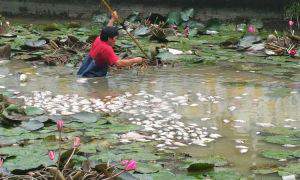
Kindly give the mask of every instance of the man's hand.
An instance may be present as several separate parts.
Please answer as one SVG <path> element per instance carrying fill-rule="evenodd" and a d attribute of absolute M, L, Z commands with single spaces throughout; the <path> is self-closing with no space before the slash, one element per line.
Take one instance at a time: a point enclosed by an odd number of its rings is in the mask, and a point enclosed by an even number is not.
<path fill-rule="evenodd" d="M 147 60 L 141 57 L 137 57 L 135 58 L 134 59 L 135 63 L 141 63 L 146 61 Z"/>

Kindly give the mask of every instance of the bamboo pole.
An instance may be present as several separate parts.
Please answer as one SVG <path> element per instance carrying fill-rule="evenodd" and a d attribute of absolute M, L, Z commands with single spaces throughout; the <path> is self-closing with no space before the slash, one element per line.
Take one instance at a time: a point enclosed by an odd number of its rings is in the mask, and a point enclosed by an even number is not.
<path fill-rule="evenodd" d="M 141 46 L 137 39 L 125 28 L 123 29 L 127 32 L 126 33 L 132 40 L 134 42 L 144 55 L 146 59 L 148 59 L 148 55 L 147 54 Z M 111 6 L 106 0 L 101 0 L 103 4 L 104 4 L 111 14 L 115 13 L 114 12 L 114 11 Z M 121 20 L 117 19 L 118 23 L 120 23 L 120 21 Z"/>

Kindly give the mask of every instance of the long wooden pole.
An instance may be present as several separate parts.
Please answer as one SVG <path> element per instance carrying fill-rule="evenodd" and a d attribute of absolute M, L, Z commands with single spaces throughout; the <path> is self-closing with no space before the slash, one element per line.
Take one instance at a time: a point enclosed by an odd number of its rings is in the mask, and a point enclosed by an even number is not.
<path fill-rule="evenodd" d="M 147 54 L 141 46 L 137 39 L 125 28 L 123 29 L 127 32 L 126 33 L 132 40 L 134 42 L 144 55 L 146 59 L 148 59 L 148 55 Z M 110 12 L 112 15 L 114 12 L 114 11 L 111 6 L 106 0 L 101 0 L 106 7 Z M 117 18 L 118 22 L 120 22 L 119 18 L 118 20 Z"/>

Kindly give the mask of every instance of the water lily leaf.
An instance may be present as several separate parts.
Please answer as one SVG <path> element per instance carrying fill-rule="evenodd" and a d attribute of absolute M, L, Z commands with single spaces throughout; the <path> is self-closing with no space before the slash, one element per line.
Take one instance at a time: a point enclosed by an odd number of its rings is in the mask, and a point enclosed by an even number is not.
<path fill-rule="evenodd" d="M 194 13 L 194 9 L 193 8 L 189 8 L 191 9 L 188 9 L 180 13 L 181 15 L 181 19 L 186 22 L 187 21 L 192 17 L 193 17 Z"/>
<path fill-rule="evenodd" d="M 161 53 L 157 53 L 159 54 L 155 57 L 160 58 L 162 59 L 160 60 L 166 61 L 170 61 L 178 59 L 178 55 L 175 55 L 169 52 L 159 52 Z"/>
<path fill-rule="evenodd" d="M 168 179 L 177 179 L 177 176 L 174 174 L 168 171 L 159 171 L 161 172 L 150 174 L 134 174 L 132 175 L 140 180 L 153 180 Z"/>
<path fill-rule="evenodd" d="M 263 130 L 263 133 L 265 133 L 273 135 L 292 135 L 297 134 L 299 130 L 295 130 L 287 128 L 281 127 L 269 127 L 271 128 L 267 128 Z"/>
<path fill-rule="evenodd" d="M 44 110 L 40 109 L 40 108 L 28 106 L 27 108 L 26 106 L 25 113 L 26 115 L 31 116 L 40 115 L 44 114 Z"/>
<path fill-rule="evenodd" d="M 280 167 L 278 173 L 280 176 L 295 175 L 300 175 L 300 163 L 296 163 L 292 164 L 287 165 L 289 166 L 284 167 Z"/>
<path fill-rule="evenodd" d="M 157 164 L 149 163 L 145 164 L 147 163 L 139 163 L 138 161 L 137 166 L 136 172 L 144 174 L 154 173 L 159 172 L 160 169 L 162 169 L 161 165 Z"/>
<path fill-rule="evenodd" d="M 142 26 L 138 27 L 136 30 L 135 28 L 134 35 L 137 36 L 146 36 L 150 34 L 150 31 L 148 27 L 144 26 Z"/>
<path fill-rule="evenodd" d="M 187 168 L 188 172 L 205 172 L 213 170 L 214 166 L 214 164 L 204 163 L 195 163 L 193 164 L 192 164 Z"/>
<path fill-rule="evenodd" d="M 172 12 L 168 14 L 168 17 L 167 22 L 170 24 L 180 25 L 182 22 L 181 16 L 180 12 L 174 11 L 176 12 Z"/>
<path fill-rule="evenodd" d="M 276 89 L 269 93 L 267 93 L 268 96 L 275 97 L 285 97 L 289 95 L 290 95 L 291 90 L 288 88 L 279 88 L 277 89 Z"/>
<path fill-rule="evenodd" d="M 290 159 L 294 158 L 293 156 L 293 152 L 289 151 L 282 151 L 270 150 L 266 150 L 261 153 L 263 157 L 274 159 L 280 160 L 281 159 Z"/>
<path fill-rule="evenodd" d="M 38 121 L 42 123 L 43 123 L 49 120 L 49 117 L 44 115 L 45 116 L 39 116 L 31 118 L 30 121 Z"/>
<path fill-rule="evenodd" d="M 212 179 L 217 180 L 222 180 L 226 179 L 235 180 L 239 180 L 241 179 L 241 175 L 237 174 L 236 172 L 227 170 L 227 171 L 211 172 L 208 174 Z"/>
<path fill-rule="evenodd" d="M 22 127 L 27 130 L 30 131 L 34 131 L 40 129 L 44 127 L 44 124 L 41 122 L 40 121 L 32 120 L 33 121 L 22 122 L 21 127 Z"/>
<path fill-rule="evenodd" d="M 293 152 L 293 156 L 297 158 L 300 158 L 300 150 L 295 151 Z"/>
<path fill-rule="evenodd" d="M 288 144 L 295 145 L 299 146 L 300 144 L 300 139 L 298 137 L 290 136 L 278 135 L 276 136 L 268 136 L 264 138 L 265 141 L 271 143 L 283 145 Z"/>
<path fill-rule="evenodd" d="M 73 119 L 74 117 L 73 121 L 85 123 L 95 123 L 100 117 L 100 115 L 92 113 L 86 112 L 82 112 L 72 115 L 71 116 Z"/>
<path fill-rule="evenodd" d="M 13 172 L 15 171 L 19 172 L 19 171 L 23 172 L 27 172 L 28 170 L 35 169 L 41 166 L 45 165 L 49 166 L 55 164 L 55 162 L 50 160 L 48 156 L 48 149 L 43 145 L 37 144 L 35 145 L 31 145 L 23 147 L 16 146 L 0 148 L 0 154 L 4 154 L 12 156 L 16 156 L 14 158 L 10 158 L 5 161 L 5 166 L 8 170 Z"/>

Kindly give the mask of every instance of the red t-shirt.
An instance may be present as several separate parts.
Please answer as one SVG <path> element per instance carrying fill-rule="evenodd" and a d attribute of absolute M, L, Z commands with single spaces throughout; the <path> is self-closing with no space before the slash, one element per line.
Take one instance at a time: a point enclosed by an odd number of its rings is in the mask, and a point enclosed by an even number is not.
<path fill-rule="evenodd" d="M 101 40 L 100 37 L 97 37 L 93 43 L 91 48 L 89 54 L 95 61 L 97 66 L 102 67 L 108 65 L 112 66 L 113 65 L 119 60 L 119 57 L 115 54 L 113 49 L 108 43 Z"/>

